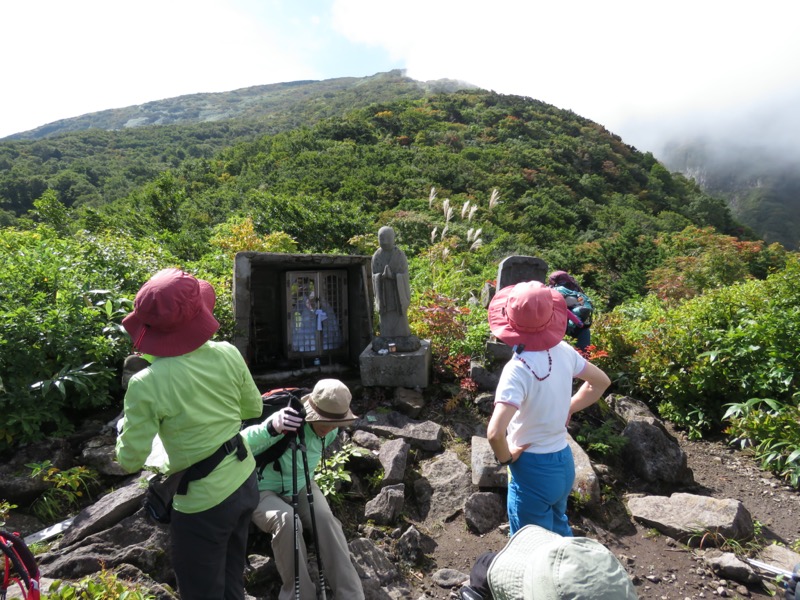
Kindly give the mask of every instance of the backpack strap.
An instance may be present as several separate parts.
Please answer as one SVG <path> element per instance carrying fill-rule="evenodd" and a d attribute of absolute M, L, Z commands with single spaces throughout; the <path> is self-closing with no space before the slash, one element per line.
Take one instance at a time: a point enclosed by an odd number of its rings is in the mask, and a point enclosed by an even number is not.
<path fill-rule="evenodd" d="M 193 481 L 201 479 L 209 475 L 222 461 L 227 456 L 236 450 L 237 458 L 241 461 L 247 457 L 248 451 L 243 439 L 238 432 L 234 437 L 224 443 L 211 455 L 187 468 L 184 473 L 177 487 L 177 494 L 183 495 L 187 493 L 189 483 Z"/>

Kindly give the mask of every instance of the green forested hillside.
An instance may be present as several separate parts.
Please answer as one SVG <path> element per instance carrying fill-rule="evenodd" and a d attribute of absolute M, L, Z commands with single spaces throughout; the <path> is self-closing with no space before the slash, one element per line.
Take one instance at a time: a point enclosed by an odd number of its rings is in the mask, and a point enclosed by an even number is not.
<path fill-rule="evenodd" d="M 47 189 L 55 189 L 66 206 L 98 205 L 123 197 L 164 170 L 177 167 L 186 159 L 211 157 L 221 149 L 240 141 L 312 124 L 318 121 L 374 102 L 423 97 L 427 94 L 470 86 L 445 79 L 424 83 L 407 78 L 399 70 L 364 78 L 345 78 L 320 81 L 303 81 L 262 86 L 215 94 L 198 94 L 151 102 L 143 105 L 99 112 L 57 122 L 0 140 L 0 225 L 8 223 L 31 208 L 33 201 Z"/>
<path fill-rule="evenodd" d="M 800 248 L 800 178 L 796 162 L 789 153 L 767 152 L 761 147 L 719 142 L 713 144 L 708 140 L 696 139 L 669 145 L 665 148 L 663 159 L 668 168 L 696 179 L 705 191 L 725 200 L 736 219 L 749 225 L 759 237 L 769 242 L 777 242 L 792 250 Z"/>
<path fill-rule="evenodd" d="M 645 291 L 646 272 L 658 262 L 658 249 L 653 240 L 659 232 L 679 231 L 688 225 L 715 227 L 721 233 L 742 235 L 745 231 L 731 217 L 723 202 L 705 195 L 691 182 L 672 175 L 649 154 L 642 154 L 600 126 L 573 113 L 531 99 L 475 90 L 373 105 L 305 127 L 237 144 L 208 159 L 191 159 L 122 200 L 91 211 L 91 217 L 138 234 L 165 229 L 165 241 L 177 254 L 195 259 L 204 253 L 213 226 L 236 215 L 251 216 L 259 233 L 283 231 L 295 238 L 301 251 L 342 251 L 352 237 L 374 231 L 379 224 L 392 223 L 399 231 L 402 242 L 414 254 L 431 245 L 431 232 L 446 228 L 466 242 L 468 230 L 480 228 L 488 264 L 512 253 L 539 255 L 584 274 L 588 285 L 605 290 L 610 305 Z M 438 208 L 446 198 L 455 215 L 449 219 Z M 489 209 L 489 197 L 497 189 L 501 202 Z M 428 202 L 431 188 L 437 190 L 437 203 Z M 471 220 L 459 214 L 468 202 Z"/>
<path fill-rule="evenodd" d="M 471 358 L 482 355 L 488 333 L 484 309 L 474 302 L 502 259 L 515 254 L 541 256 L 551 268 L 571 271 L 591 294 L 599 311 L 592 327 L 597 352 L 593 357 L 613 375 L 615 388 L 644 398 L 668 417 L 695 432 L 718 428 L 727 403 L 747 403 L 751 393 L 779 405 L 781 422 L 794 423 L 797 410 L 797 326 L 796 292 L 784 283 L 796 278 L 798 261 L 779 246 L 766 246 L 733 219 L 724 201 L 705 194 L 694 182 L 672 174 L 649 153 L 641 153 L 591 120 L 533 99 L 472 89 L 356 104 L 332 116 L 313 101 L 301 127 L 285 124 L 266 134 L 246 118 L 209 124 L 155 126 L 123 132 L 88 131 L 34 141 L 6 142 L 0 146 L 0 188 L 7 226 L 0 231 L 0 451 L 18 441 L 70 430 L 72 413 L 119 401 L 118 371 L 130 345 L 119 324 L 142 280 L 161 267 L 179 266 L 213 282 L 220 296 L 214 313 L 223 325 L 218 335 L 229 338 L 234 326 L 230 298 L 234 252 L 244 250 L 371 254 L 379 225 L 392 225 L 408 255 L 414 295 L 410 316 L 415 332 L 432 340 L 437 377 L 461 380 L 466 396 L 476 389 L 467 376 Z M 761 428 L 760 411 L 749 404 L 737 412 L 739 430 Z"/>

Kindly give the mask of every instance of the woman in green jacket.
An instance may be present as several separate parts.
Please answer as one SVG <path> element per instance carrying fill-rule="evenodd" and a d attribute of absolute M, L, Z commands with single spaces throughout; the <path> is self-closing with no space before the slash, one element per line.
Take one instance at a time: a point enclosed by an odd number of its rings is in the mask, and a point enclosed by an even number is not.
<path fill-rule="evenodd" d="M 242 420 L 259 416 L 262 408 L 260 394 L 239 351 L 229 343 L 209 340 L 220 326 L 212 314 L 215 298 L 212 285 L 176 269 L 165 269 L 153 276 L 137 293 L 133 312 L 122 321 L 137 351 L 154 356 L 151 364 L 130 377 L 124 401 L 124 417 L 116 448 L 118 462 L 128 472 L 137 472 L 144 466 L 157 434 L 167 455 L 166 473 L 174 473 L 188 469 L 182 477 L 189 487 L 175 495 L 170 525 L 172 558 L 181 599 L 240 600 L 244 598 L 244 575 L 249 518 L 258 501 L 254 459 L 239 434 Z M 190 468 L 212 455 L 221 459 L 209 474 L 195 479 Z"/>

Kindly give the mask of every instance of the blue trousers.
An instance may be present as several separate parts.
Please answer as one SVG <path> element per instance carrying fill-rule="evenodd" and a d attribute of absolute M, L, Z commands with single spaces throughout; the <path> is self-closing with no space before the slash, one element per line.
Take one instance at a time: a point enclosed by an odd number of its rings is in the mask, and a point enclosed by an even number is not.
<path fill-rule="evenodd" d="M 507 506 L 511 536 L 525 525 L 535 524 L 563 536 L 573 536 L 566 513 L 568 499 L 575 479 L 575 467 L 571 450 L 568 445 L 561 451 L 545 454 L 523 452 L 519 459 L 509 466 L 510 474 L 508 489 Z"/>

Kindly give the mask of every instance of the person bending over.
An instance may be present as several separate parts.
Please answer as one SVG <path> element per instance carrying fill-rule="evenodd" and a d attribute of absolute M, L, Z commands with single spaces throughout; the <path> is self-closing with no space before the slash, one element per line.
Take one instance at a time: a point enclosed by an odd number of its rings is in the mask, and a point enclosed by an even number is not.
<path fill-rule="evenodd" d="M 325 497 L 313 479 L 313 474 L 325 451 L 338 435 L 338 427 L 349 425 L 357 419 L 350 409 L 351 393 L 341 381 L 334 379 L 323 379 L 316 384 L 311 393 L 303 397 L 305 419 L 290 407 L 281 409 L 263 422 L 243 429 L 242 435 L 257 455 L 276 443 L 281 436 L 302 433 L 305 442 L 307 463 L 313 501 L 313 509 L 309 504 L 306 487 L 305 466 L 300 450 L 296 454 L 297 482 L 293 480 L 292 452 L 289 448 L 281 456 L 275 468 L 268 464 L 259 482 L 260 500 L 251 518 L 262 531 L 272 534 L 272 546 L 277 568 L 283 581 L 278 600 L 289 600 L 294 598 L 295 577 L 299 578 L 300 598 L 311 600 L 317 598 L 315 585 L 310 578 L 307 567 L 307 553 L 302 530 L 312 531 L 311 512 L 313 512 L 319 546 L 316 550 L 321 558 L 325 577 L 338 600 L 362 600 L 364 595 L 360 579 L 351 560 L 348 545 L 340 522 L 332 513 Z M 299 558 L 295 573 L 295 554 L 294 511 L 291 498 L 295 489 L 298 489 L 297 508 L 301 524 L 297 539 Z"/>

